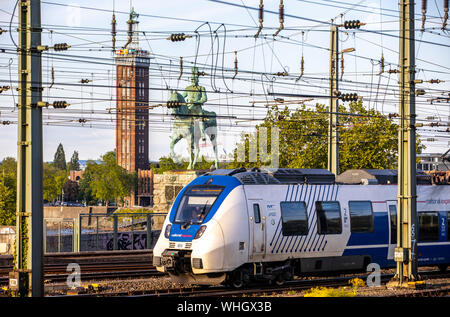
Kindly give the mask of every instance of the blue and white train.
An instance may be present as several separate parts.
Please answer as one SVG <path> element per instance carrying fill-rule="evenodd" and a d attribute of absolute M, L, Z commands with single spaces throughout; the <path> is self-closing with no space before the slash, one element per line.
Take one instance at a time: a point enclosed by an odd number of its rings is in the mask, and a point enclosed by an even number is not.
<path fill-rule="evenodd" d="M 251 280 L 270 280 L 280 284 L 298 275 L 310 273 L 352 270 L 363 270 L 371 263 L 378 263 L 382 267 L 395 267 L 394 250 L 396 246 L 397 206 L 397 187 L 392 171 L 358 170 L 354 175 L 372 173 L 375 177 L 353 181 L 341 182 L 325 170 L 279 169 L 274 172 L 268 171 L 238 169 L 234 170 L 217 170 L 198 177 L 181 190 L 165 220 L 161 234 L 153 251 L 153 262 L 159 271 L 168 273 L 177 282 L 209 285 L 226 284 L 239 287 Z M 450 263 L 450 185 L 422 185 L 418 182 L 417 190 L 418 230 L 418 265 L 437 265 L 444 271 Z"/>

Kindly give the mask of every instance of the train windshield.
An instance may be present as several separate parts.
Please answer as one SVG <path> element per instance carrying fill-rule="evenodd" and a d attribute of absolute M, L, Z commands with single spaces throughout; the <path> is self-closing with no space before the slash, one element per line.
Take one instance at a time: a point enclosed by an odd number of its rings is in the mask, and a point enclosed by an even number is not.
<path fill-rule="evenodd" d="M 199 224 L 203 222 L 218 197 L 224 188 L 223 186 L 213 185 L 195 185 L 187 188 L 180 202 L 175 216 L 174 223 L 191 224 Z"/>

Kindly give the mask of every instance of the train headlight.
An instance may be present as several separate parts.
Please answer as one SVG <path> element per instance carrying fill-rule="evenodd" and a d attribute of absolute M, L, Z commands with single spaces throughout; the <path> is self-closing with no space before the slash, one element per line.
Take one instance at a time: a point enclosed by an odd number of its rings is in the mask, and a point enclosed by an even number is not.
<path fill-rule="evenodd" d="M 202 225 L 202 227 L 201 225 L 194 238 L 195 239 L 197 239 L 201 237 L 206 229 L 206 225 Z"/>
<path fill-rule="evenodd" d="M 164 235 L 166 239 L 167 238 L 168 240 L 170 232 L 171 228 L 171 224 L 168 224 L 165 229 Z"/>

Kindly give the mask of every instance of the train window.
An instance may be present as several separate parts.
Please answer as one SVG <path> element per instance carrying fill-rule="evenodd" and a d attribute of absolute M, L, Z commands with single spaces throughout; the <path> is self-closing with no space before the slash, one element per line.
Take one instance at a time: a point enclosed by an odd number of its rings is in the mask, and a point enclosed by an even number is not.
<path fill-rule="evenodd" d="M 349 206 L 351 222 L 351 233 L 371 232 L 375 231 L 374 230 L 374 226 L 372 204 L 370 201 L 350 201 Z"/>
<path fill-rule="evenodd" d="M 308 223 L 306 206 L 305 202 L 281 202 L 280 205 L 281 209 L 282 223 L 282 232 L 283 236 L 289 236 L 304 235 L 308 234 Z"/>
<path fill-rule="evenodd" d="M 397 209 L 395 205 L 389 205 L 390 220 L 391 228 L 391 244 L 396 244 L 397 242 Z"/>
<path fill-rule="evenodd" d="M 439 218 L 437 212 L 418 212 L 419 228 L 419 242 L 439 241 Z"/>
<path fill-rule="evenodd" d="M 259 204 L 253 204 L 254 216 L 254 221 L 255 223 L 259 223 L 261 222 L 260 213 L 260 209 Z"/>
<path fill-rule="evenodd" d="M 223 186 L 215 185 L 193 185 L 186 189 L 180 202 L 175 216 L 174 223 L 183 224 L 199 224 L 203 222 L 214 204 L 218 196 L 220 195 L 224 188 Z"/>
<path fill-rule="evenodd" d="M 342 223 L 341 218 L 340 207 L 339 202 L 335 201 L 317 201 L 315 204 L 316 208 L 317 218 L 317 226 L 318 234 L 338 234 L 342 233 Z"/>

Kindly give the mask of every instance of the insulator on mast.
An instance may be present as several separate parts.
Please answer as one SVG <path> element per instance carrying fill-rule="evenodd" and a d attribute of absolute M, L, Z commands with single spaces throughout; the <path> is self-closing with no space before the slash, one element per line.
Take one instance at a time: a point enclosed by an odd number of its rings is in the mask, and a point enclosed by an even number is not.
<path fill-rule="evenodd" d="M 61 51 L 66 50 L 71 47 L 71 46 L 66 43 L 58 43 L 53 46 L 53 50 L 57 51 Z"/>
<path fill-rule="evenodd" d="M 296 81 L 300 80 L 304 73 L 304 59 L 302 54 L 301 58 L 300 67 L 300 74 L 298 78 L 297 77 Z"/>
<path fill-rule="evenodd" d="M 238 64 L 237 55 L 237 51 L 234 51 L 235 58 L 234 63 L 234 77 L 233 75 L 232 79 L 235 79 L 236 75 L 237 77 L 238 71 Z"/>
<path fill-rule="evenodd" d="M 112 19 L 112 32 L 111 30 L 112 38 L 112 50 L 115 51 L 116 35 L 117 34 L 116 29 L 116 22 L 115 15 L 113 12 Z"/>
<path fill-rule="evenodd" d="M 425 28 L 426 13 L 427 9 L 427 0 L 422 0 L 422 22 L 421 31 L 423 32 Z"/>
<path fill-rule="evenodd" d="M 52 79 L 51 84 L 49 87 L 49 89 L 52 88 L 53 84 L 54 86 L 55 79 L 54 72 L 54 68 L 52 65 L 51 74 L 51 81 Z"/>
<path fill-rule="evenodd" d="M 384 67 L 385 67 L 384 60 L 384 56 L 382 52 L 380 63 L 380 71 L 378 75 L 380 75 L 385 72 Z"/>
<path fill-rule="evenodd" d="M 178 78 L 178 80 L 180 80 L 183 74 L 183 57 L 180 57 L 180 74 Z"/>
<path fill-rule="evenodd" d="M 444 18 L 442 28 L 443 31 L 446 28 L 447 24 L 448 17 L 449 5 L 449 0 L 444 0 Z"/>
<path fill-rule="evenodd" d="M 0 93 L 1 93 L 10 89 L 10 86 L 4 86 L 0 87 Z"/>
<path fill-rule="evenodd" d="M 133 24 L 137 24 L 138 22 L 133 19 L 138 16 L 134 11 L 134 9 L 132 9 L 129 16 L 129 20 L 127 22 L 128 26 L 128 30 L 127 32 L 128 38 L 126 43 L 123 47 L 123 49 L 127 48 L 127 47 L 133 40 Z"/>
<path fill-rule="evenodd" d="M 263 14 L 264 10 L 263 9 L 264 5 L 263 4 L 263 0 L 260 0 L 259 11 L 259 25 L 257 33 L 253 36 L 256 38 L 258 38 L 261 31 L 263 27 Z"/>
<path fill-rule="evenodd" d="M 171 40 L 172 42 L 183 41 L 187 38 L 192 38 L 192 36 L 188 35 L 183 34 L 185 33 L 174 33 L 176 34 L 171 34 L 167 39 L 167 40 Z"/>
<path fill-rule="evenodd" d="M 344 72 L 344 57 L 342 53 L 341 55 L 340 65 L 341 67 L 340 80 L 342 80 Z"/>
<path fill-rule="evenodd" d="M 71 104 L 69 104 L 65 101 L 54 101 L 52 105 L 53 105 L 54 108 L 65 108 L 69 106 Z"/>
<path fill-rule="evenodd" d="M 284 77 L 290 75 L 285 71 L 281 72 L 277 72 L 272 75 Z"/>
<path fill-rule="evenodd" d="M 280 0 L 279 11 L 279 16 L 280 26 L 278 30 L 273 34 L 274 37 L 278 35 L 280 31 L 284 29 L 284 7 L 283 0 Z"/>

